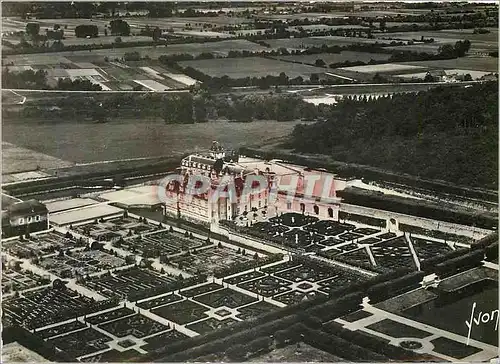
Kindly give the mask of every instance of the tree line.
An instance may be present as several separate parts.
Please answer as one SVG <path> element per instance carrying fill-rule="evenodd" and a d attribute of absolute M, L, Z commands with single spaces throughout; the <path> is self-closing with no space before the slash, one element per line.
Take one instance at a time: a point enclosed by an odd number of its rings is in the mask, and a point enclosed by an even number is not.
<path fill-rule="evenodd" d="M 288 146 L 300 152 L 324 154 L 340 161 L 365 164 L 427 178 L 451 181 L 457 184 L 495 188 L 497 183 L 498 149 L 498 82 L 489 82 L 466 87 L 440 87 L 416 94 L 403 94 L 367 101 L 344 100 L 331 109 L 325 120 L 311 125 L 298 125 L 292 133 Z"/>
<path fill-rule="evenodd" d="M 91 81 L 78 79 L 72 80 L 69 78 L 59 78 L 55 87 L 53 87 L 47 84 L 47 72 L 43 70 L 28 70 L 20 72 L 11 72 L 5 67 L 2 71 L 3 88 L 18 89 L 56 90 L 79 91 L 102 91 L 102 87 L 100 85 L 92 83 Z"/>

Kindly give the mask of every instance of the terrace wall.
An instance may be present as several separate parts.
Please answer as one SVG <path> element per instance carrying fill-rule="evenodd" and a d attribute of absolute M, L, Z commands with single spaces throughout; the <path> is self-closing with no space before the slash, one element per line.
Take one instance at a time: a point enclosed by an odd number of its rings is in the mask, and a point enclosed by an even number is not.
<path fill-rule="evenodd" d="M 396 227 L 401 223 L 421 227 L 428 230 L 437 230 L 442 232 L 465 236 L 469 238 L 478 239 L 483 237 L 491 233 L 491 231 L 485 229 L 436 220 L 387 211 L 360 206 L 341 203 L 340 211 L 377 218 L 387 219 L 387 226 L 391 226 L 389 219 L 395 219 L 397 223 L 395 227 Z"/>

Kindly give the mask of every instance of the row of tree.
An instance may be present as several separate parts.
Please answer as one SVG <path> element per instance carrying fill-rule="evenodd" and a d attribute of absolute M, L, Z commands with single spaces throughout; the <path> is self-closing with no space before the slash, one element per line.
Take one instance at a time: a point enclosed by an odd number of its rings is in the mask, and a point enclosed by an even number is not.
<path fill-rule="evenodd" d="M 20 72 L 11 72 L 5 67 L 2 72 L 3 88 L 20 89 L 27 89 L 48 90 L 53 89 L 60 90 L 83 91 L 101 91 L 102 87 L 87 80 L 82 80 L 78 79 L 72 80 L 69 78 L 59 78 L 55 87 L 49 86 L 47 82 L 47 72 L 43 70 L 28 70 Z"/>
<path fill-rule="evenodd" d="M 298 125 L 293 132 L 288 146 L 300 152 L 326 154 L 340 161 L 364 164 L 432 179 L 439 179 L 469 186 L 493 187 L 497 185 L 498 145 L 498 82 L 488 82 L 467 87 L 440 87 L 416 94 L 401 94 L 369 101 L 344 100 L 325 113 L 326 120 L 312 125 Z"/>

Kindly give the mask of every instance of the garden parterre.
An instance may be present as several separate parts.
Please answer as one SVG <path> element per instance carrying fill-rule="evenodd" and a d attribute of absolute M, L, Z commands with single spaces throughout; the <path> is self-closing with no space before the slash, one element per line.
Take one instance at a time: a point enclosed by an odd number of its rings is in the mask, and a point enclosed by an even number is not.
<path fill-rule="evenodd" d="M 45 288 L 35 291 L 26 293 L 21 297 L 4 300 L 3 305 L 3 309 L 6 315 L 10 316 L 13 320 L 28 328 L 39 328 L 75 317 L 100 311 L 114 306 L 116 303 L 112 301 L 95 301 L 91 298 L 82 296 L 76 292 L 66 288 Z"/>
<path fill-rule="evenodd" d="M 137 314 L 130 316 L 111 321 L 111 322 L 100 324 L 99 327 L 117 337 L 122 337 L 130 335 L 139 338 L 152 335 L 169 329 L 169 327 L 140 314 Z"/>
<path fill-rule="evenodd" d="M 114 273 L 106 274 L 99 277 L 88 279 L 84 282 L 86 286 L 107 297 L 125 297 L 132 293 L 136 293 L 150 289 L 157 288 L 176 281 L 177 279 L 148 269 L 134 267 L 129 269 L 124 270 Z"/>
<path fill-rule="evenodd" d="M 50 279 L 41 277 L 29 271 L 14 270 L 9 268 L 4 268 L 2 265 L 2 277 L 1 281 L 2 291 L 3 295 L 17 291 L 22 291 L 28 289 L 42 286 L 50 283 Z"/>
<path fill-rule="evenodd" d="M 169 264 L 188 273 L 193 275 L 200 274 L 210 274 L 217 270 L 231 265 L 237 263 L 243 263 L 252 260 L 253 256 L 249 254 L 243 255 L 242 253 L 238 254 L 236 250 L 225 246 L 213 246 L 211 247 L 199 249 L 194 252 L 174 257 L 169 260 Z"/>
<path fill-rule="evenodd" d="M 39 260 L 40 267 L 62 278 L 71 278 L 77 276 L 77 275 L 82 276 L 89 274 L 116 268 L 126 264 L 124 259 L 109 254 L 98 250 L 90 250 L 86 251 L 65 252 L 67 254 L 58 254 L 60 255 L 44 258 Z"/>
<path fill-rule="evenodd" d="M 193 239 L 184 237 L 177 233 L 165 231 L 160 231 L 140 237 L 125 239 L 124 241 L 120 241 L 120 247 L 126 248 L 127 250 L 139 252 L 143 255 L 155 255 L 153 256 L 165 255 L 169 256 L 188 251 L 191 249 L 198 248 L 204 245 L 204 241 L 193 238 Z"/>
<path fill-rule="evenodd" d="M 18 239 L 6 242 L 2 242 L 2 249 L 8 253 L 20 258 L 29 258 L 37 256 L 44 256 L 53 254 L 60 249 L 64 248 L 65 249 L 86 245 L 81 239 L 75 239 L 54 231 L 49 232 L 35 235 L 31 234 L 29 238 Z"/>

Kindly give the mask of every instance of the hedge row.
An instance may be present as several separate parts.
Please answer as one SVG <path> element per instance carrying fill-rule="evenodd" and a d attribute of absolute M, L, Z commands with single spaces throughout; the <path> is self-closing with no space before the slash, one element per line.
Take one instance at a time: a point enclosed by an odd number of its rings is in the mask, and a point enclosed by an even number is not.
<path fill-rule="evenodd" d="M 282 330 L 298 322 L 300 317 L 297 315 L 290 315 L 279 320 L 275 320 L 258 326 L 254 326 L 244 331 L 236 330 L 235 325 L 232 326 L 232 334 L 224 337 L 206 342 L 201 341 L 201 345 L 190 345 L 196 343 L 196 340 L 185 340 L 177 345 L 174 344 L 168 347 L 164 348 L 164 352 L 168 353 L 175 352 L 166 356 L 158 357 L 158 352 L 155 356 L 157 362 L 186 362 L 191 359 L 210 354 L 224 352 L 229 348 L 238 344 L 247 343 L 253 339 L 274 334 L 277 330 Z M 184 351 L 175 350 L 182 344 Z"/>
<path fill-rule="evenodd" d="M 498 243 L 499 237 L 498 238 L 498 233 L 499 232 L 495 231 L 480 239 L 471 244 L 471 249 L 474 249 L 479 248 L 477 249 L 485 248 L 495 243 Z"/>
<path fill-rule="evenodd" d="M 178 290 L 194 285 L 202 283 L 207 281 L 207 275 L 203 274 L 199 275 L 182 279 L 169 283 L 163 285 L 158 287 L 140 291 L 133 293 L 129 293 L 127 297 L 129 301 L 133 302 L 138 300 L 168 292 Z"/>
<path fill-rule="evenodd" d="M 354 221 L 368 225 L 382 228 L 386 228 L 386 220 L 367 216 L 349 213 L 343 211 L 339 211 L 339 219 Z"/>
<path fill-rule="evenodd" d="M 417 288 L 425 275 L 425 273 L 421 271 L 417 272 L 413 272 L 401 277 L 396 278 L 385 282 L 379 283 L 369 288 L 367 292 L 371 303 L 375 303 L 380 302 L 387 299 L 399 294 L 406 292 L 412 289 Z"/>
<path fill-rule="evenodd" d="M 391 359 L 395 361 L 409 361 L 413 362 L 418 361 L 429 361 L 425 356 L 403 348 L 401 347 L 392 345 L 375 336 L 363 334 L 361 331 L 352 331 L 348 329 L 344 329 L 340 323 L 332 322 L 323 326 L 324 331 L 342 338 L 343 339 Z"/>
<path fill-rule="evenodd" d="M 166 355 L 174 355 L 177 353 L 181 353 L 191 348 L 209 346 L 213 343 L 223 340 L 226 336 L 231 336 L 248 331 L 262 325 L 282 320 L 287 317 L 291 317 L 298 313 L 302 313 L 312 306 L 326 302 L 329 297 L 322 295 L 310 300 L 304 301 L 297 304 L 287 306 L 264 314 L 253 319 L 236 323 L 229 327 L 213 331 L 206 334 L 193 337 L 174 343 L 149 354 L 145 356 L 141 356 L 140 360 L 151 361 Z M 201 354 L 196 356 L 197 357 L 206 354 Z"/>
<path fill-rule="evenodd" d="M 462 211 L 457 211 L 450 208 L 446 208 L 437 203 L 426 201 L 418 201 L 413 199 L 396 196 L 388 195 L 375 191 L 366 190 L 354 187 L 349 187 L 336 193 L 347 203 L 358 205 L 415 216 L 417 216 L 455 223 L 479 227 L 488 229 L 497 226 L 498 222 L 497 216 L 490 213 L 473 213 Z"/>
<path fill-rule="evenodd" d="M 437 230 L 431 230 L 416 226 L 406 224 L 402 223 L 399 223 L 399 228 L 401 231 L 416 234 L 432 237 L 438 239 L 442 239 L 448 241 L 453 241 L 465 243 L 469 243 L 472 239 L 468 237 L 451 233 L 449 233 Z"/>
<path fill-rule="evenodd" d="M 357 292 L 353 292 L 335 300 L 332 300 L 325 303 L 312 308 L 308 312 L 309 314 L 319 318 L 322 322 L 326 322 L 355 311 L 359 310 L 365 293 Z"/>
<path fill-rule="evenodd" d="M 496 243 L 492 244 L 486 248 L 485 252 L 486 256 L 486 260 L 492 262 L 499 259 L 499 246 L 497 241 Z"/>
<path fill-rule="evenodd" d="M 434 257 L 421 261 L 421 270 L 429 274 L 434 273 L 436 265 L 454 258 L 468 254 L 469 250 L 465 248 L 461 248 L 444 254 L 438 255 Z"/>
<path fill-rule="evenodd" d="M 456 257 L 438 264 L 435 267 L 435 272 L 441 279 L 470 269 L 477 266 L 481 265 L 484 258 L 484 250 L 476 250 L 464 255 Z"/>
<path fill-rule="evenodd" d="M 360 362 L 358 361 L 376 362 L 374 361 L 383 362 L 387 361 L 387 357 L 355 344 L 340 337 L 326 333 L 323 331 L 306 328 L 303 334 L 303 338 L 304 342 L 319 349 L 340 357 L 349 361 Z"/>
<path fill-rule="evenodd" d="M 245 262 L 241 262 L 233 264 L 227 267 L 222 268 L 214 271 L 214 276 L 217 278 L 221 278 L 240 272 L 261 266 L 279 261 L 283 259 L 283 254 L 279 253 L 277 254 L 273 254 L 265 258 L 261 258 Z"/>

